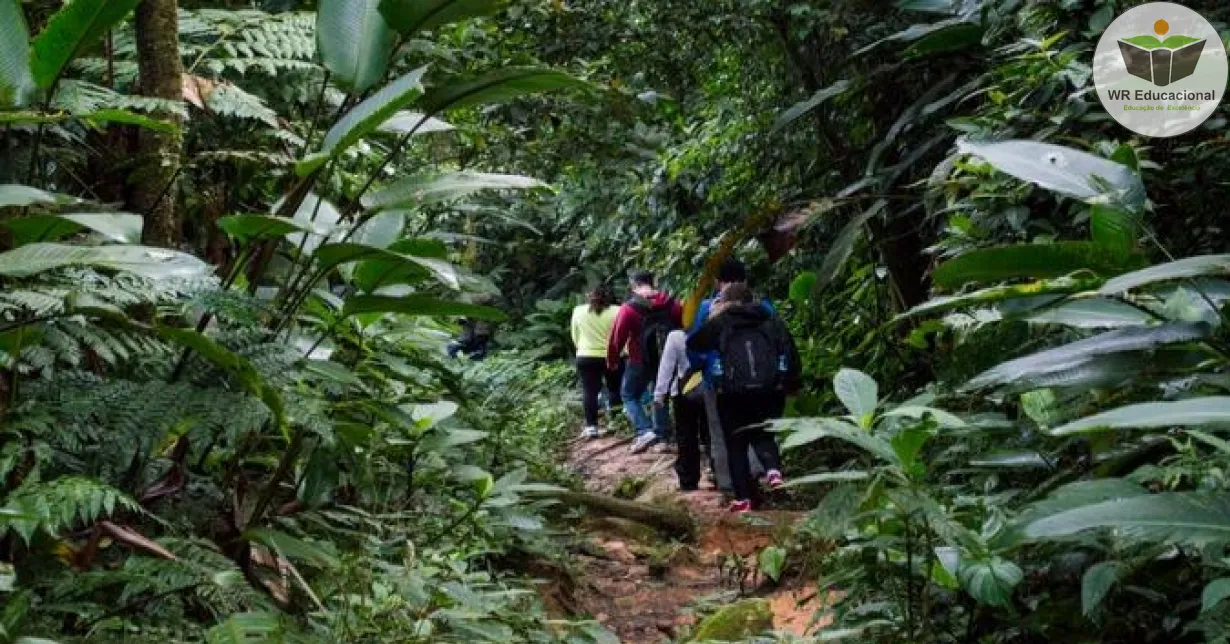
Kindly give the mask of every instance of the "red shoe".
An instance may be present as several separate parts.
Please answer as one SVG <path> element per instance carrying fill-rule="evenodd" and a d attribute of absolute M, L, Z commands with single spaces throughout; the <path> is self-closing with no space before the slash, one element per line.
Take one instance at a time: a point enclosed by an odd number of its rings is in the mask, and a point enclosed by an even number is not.
<path fill-rule="evenodd" d="M 777 490 L 785 486 L 784 478 L 780 471 L 776 470 L 767 471 L 766 480 L 768 487 L 772 490 Z"/>
<path fill-rule="evenodd" d="M 729 512 L 733 514 L 742 514 L 750 512 L 752 509 L 750 500 L 736 500 L 731 502 L 729 508 Z"/>

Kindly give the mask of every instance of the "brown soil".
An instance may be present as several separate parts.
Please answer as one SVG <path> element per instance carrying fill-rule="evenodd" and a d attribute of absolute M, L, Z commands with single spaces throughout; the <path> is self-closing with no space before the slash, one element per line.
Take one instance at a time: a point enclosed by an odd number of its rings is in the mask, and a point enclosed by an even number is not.
<path fill-rule="evenodd" d="M 582 477 L 589 492 L 612 494 L 628 477 L 645 480 L 636 501 L 675 505 L 692 514 L 698 525 L 697 539 L 691 543 L 670 543 L 640 525 L 616 519 L 589 520 L 584 526 L 588 546 L 573 559 L 581 574 L 576 595 L 580 611 L 593 616 L 626 643 L 665 643 L 684 636 L 700 617 L 720 605 L 747 595 L 770 599 L 777 631 L 799 635 L 811 634 L 824 624 L 810 625 L 821 600 L 813 585 L 773 587 L 756 570 L 756 556 L 765 546 L 782 542 L 801 515 L 795 512 L 766 510 L 738 516 L 728 514 L 721 494 L 705 479 L 699 491 L 680 493 L 673 468 L 674 454 L 667 453 L 630 454 L 627 439 L 605 438 L 573 443 L 569 451 L 570 467 Z"/>

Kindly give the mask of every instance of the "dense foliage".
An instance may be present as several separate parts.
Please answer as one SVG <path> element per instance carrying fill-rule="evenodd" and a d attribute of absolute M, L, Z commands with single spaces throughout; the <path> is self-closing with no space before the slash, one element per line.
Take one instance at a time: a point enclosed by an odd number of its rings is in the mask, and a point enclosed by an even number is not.
<path fill-rule="evenodd" d="M 233 2 L 145 0 L 0 1 L 0 642 L 204 642 L 611 641 L 597 623 L 546 604 L 537 579 L 568 576 L 566 545 L 545 517 L 565 520 L 556 450 L 576 429 L 575 411 L 557 402 L 572 385 L 566 321 L 582 290 L 639 266 L 656 270 L 674 292 L 703 294 L 714 263 L 732 252 L 752 265 L 756 290 L 777 301 L 802 350 L 807 385 L 780 426 L 797 501 L 809 510 L 788 547 L 769 558 L 834 590 L 822 638 L 864 642 L 1230 642 L 1230 536 L 1228 314 L 1230 259 L 1224 241 L 1226 107 L 1193 132 L 1170 140 L 1137 138 L 1108 118 L 1091 87 L 1092 47 L 1108 23 L 1136 0 L 588 0 L 348 0 Z M 473 364 L 442 357 L 456 317 L 500 321 L 493 358 Z M 1211 0 L 1186 3 L 1223 28 L 1230 9 Z M 183 93 L 173 99 L 152 90 L 170 74 Z"/>

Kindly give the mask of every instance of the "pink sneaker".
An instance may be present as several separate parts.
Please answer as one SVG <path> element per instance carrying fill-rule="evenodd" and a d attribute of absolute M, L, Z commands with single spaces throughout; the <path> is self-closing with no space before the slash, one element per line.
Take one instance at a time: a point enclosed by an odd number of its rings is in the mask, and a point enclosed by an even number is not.
<path fill-rule="evenodd" d="M 751 502 L 748 500 L 734 500 L 729 507 L 729 512 L 733 514 L 743 514 L 751 511 Z"/>
<path fill-rule="evenodd" d="M 766 477 L 766 481 L 769 488 L 775 490 L 782 488 L 785 484 L 784 478 L 780 471 L 776 470 L 768 470 Z"/>

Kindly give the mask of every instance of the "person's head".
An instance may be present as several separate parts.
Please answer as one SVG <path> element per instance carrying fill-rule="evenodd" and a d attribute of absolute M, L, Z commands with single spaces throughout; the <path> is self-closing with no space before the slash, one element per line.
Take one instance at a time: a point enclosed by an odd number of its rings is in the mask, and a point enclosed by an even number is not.
<path fill-rule="evenodd" d="M 739 259 L 731 258 L 724 261 L 719 268 L 717 275 L 717 283 L 719 291 L 724 290 L 728 285 L 741 283 L 746 284 L 748 280 L 747 271 L 745 266 Z"/>
<path fill-rule="evenodd" d="M 641 297 L 650 297 L 656 292 L 655 285 L 655 277 L 653 273 L 648 271 L 635 271 L 630 278 L 632 292 Z"/>
<path fill-rule="evenodd" d="M 754 300 L 752 292 L 745 282 L 734 282 L 727 285 L 722 289 L 716 302 L 711 306 L 710 319 L 719 315 L 731 307 L 749 304 L 753 303 Z"/>
<path fill-rule="evenodd" d="M 588 293 L 587 299 L 590 311 L 596 314 L 600 314 L 615 302 L 615 298 L 609 285 L 603 284 L 597 286 Z"/>

